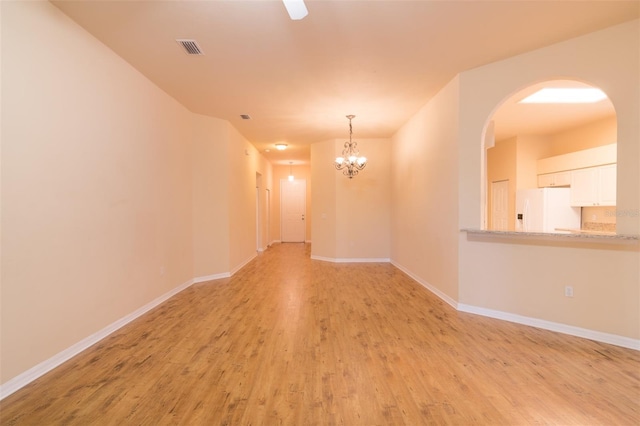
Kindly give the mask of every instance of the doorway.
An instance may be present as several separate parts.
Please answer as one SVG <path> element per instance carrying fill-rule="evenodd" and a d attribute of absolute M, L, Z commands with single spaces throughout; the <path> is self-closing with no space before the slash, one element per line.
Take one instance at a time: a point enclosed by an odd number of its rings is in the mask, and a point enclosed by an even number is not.
<path fill-rule="evenodd" d="M 492 182 L 491 187 L 491 230 L 502 231 L 508 230 L 509 194 L 509 181 L 507 180 Z"/>
<path fill-rule="evenodd" d="M 256 251 L 260 252 L 264 251 L 263 243 L 262 214 L 260 191 L 262 186 L 262 176 L 260 173 L 256 173 L 256 223 Z"/>
<path fill-rule="evenodd" d="M 305 242 L 306 232 L 305 220 L 306 212 L 306 179 L 297 179 L 290 181 L 286 179 L 281 179 L 280 183 L 281 197 L 281 242 Z"/>

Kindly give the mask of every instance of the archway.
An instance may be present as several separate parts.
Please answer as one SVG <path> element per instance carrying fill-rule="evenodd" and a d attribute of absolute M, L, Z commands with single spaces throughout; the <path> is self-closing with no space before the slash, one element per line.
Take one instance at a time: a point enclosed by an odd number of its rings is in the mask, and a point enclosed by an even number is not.
<path fill-rule="evenodd" d="M 542 89 L 568 89 L 572 92 L 585 89 L 598 89 L 581 81 L 563 79 L 538 82 L 518 91 L 502 101 L 488 121 L 484 138 L 485 160 L 483 182 L 485 198 L 484 229 L 515 231 L 520 230 L 547 232 L 540 229 L 523 229 L 522 214 L 518 216 L 516 200 L 518 192 L 527 189 L 547 187 L 564 187 L 570 193 L 572 175 L 574 179 L 579 174 L 571 175 L 573 170 L 579 170 L 616 163 L 617 123 L 615 110 L 609 98 L 588 102 L 548 101 L 540 103 L 524 103 L 523 100 Z M 615 214 L 610 214 L 611 199 L 601 205 L 586 206 L 592 200 L 580 201 L 573 200 L 574 208 L 579 216 L 579 223 L 570 227 L 579 229 L 587 227 L 606 232 L 615 232 Z M 613 204 L 615 204 L 615 169 L 613 175 Z M 506 210 L 504 221 L 499 219 L 501 208 Z M 498 197 L 492 187 L 506 192 Z M 580 156 L 592 159 L 575 161 Z"/>

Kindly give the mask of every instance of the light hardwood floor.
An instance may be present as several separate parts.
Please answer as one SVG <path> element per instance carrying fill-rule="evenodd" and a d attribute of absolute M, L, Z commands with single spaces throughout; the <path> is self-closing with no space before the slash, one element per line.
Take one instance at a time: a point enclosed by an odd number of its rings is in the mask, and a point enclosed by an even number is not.
<path fill-rule="evenodd" d="M 495 425 L 559 424 L 564 425 L 640 425 L 640 352 L 455 311 L 390 264 L 335 264 L 310 260 L 308 244 L 283 244 L 273 246 L 230 279 L 196 284 L 0 403 L 0 424 L 129 425 L 191 424 L 196 425 L 420 425 L 424 424 Z"/>

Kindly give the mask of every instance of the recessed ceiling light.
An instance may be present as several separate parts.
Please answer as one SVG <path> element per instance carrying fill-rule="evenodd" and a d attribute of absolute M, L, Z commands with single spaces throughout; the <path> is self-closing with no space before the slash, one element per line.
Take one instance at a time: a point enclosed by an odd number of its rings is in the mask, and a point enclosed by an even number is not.
<path fill-rule="evenodd" d="M 594 103 L 607 98 L 606 94 L 599 89 L 595 88 L 544 88 L 518 102 L 521 103 Z"/>
<path fill-rule="evenodd" d="M 281 143 L 277 143 L 279 144 L 275 144 L 276 148 L 281 151 L 286 149 L 287 148 L 287 144 Z"/>

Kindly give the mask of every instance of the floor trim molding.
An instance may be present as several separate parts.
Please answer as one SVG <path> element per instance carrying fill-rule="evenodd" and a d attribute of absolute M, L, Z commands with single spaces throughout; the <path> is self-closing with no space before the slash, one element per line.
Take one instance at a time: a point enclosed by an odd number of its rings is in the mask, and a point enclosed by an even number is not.
<path fill-rule="evenodd" d="M 189 287 L 197 281 L 192 279 L 178 286 L 141 307 L 135 311 L 116 321 L 95 333 L 83 339 L 75 344 L 13 378 L 0 386 L 0 401 L 73 357 L 116 331 L 159 305 L 173 296 Z"/>
<path fill-rule="evenodd" d="M 547 330 L 561 333 L 605 343 L 636 350 L 640 350 L 640 340 L 578 327 L 544 320 L 485 308 L 468 305 L 460 303 L 457 309 L 462 312 L 470 313 L 502 320 Z"/>
<path fill-rule="evenodd" d="M 396 262 L 391 261 L 392 264 L 448 304 L 458 311 L 479 315 L 520 324 L 587 339 L 640 351 L 640 340 L 578 327 L 520 315 L 460 303 L 456 301 Z"/>
<path fill-rule="evenodd" d="M 257 257 L 257 253 L 254 253 L 246 259 L 238 266 L 231 271 L 229 276 L 233 276 L 234 275 L 241 269 L 254 259 Z"/>
<path fill-rule="evenodd" d="M 199 277 L 194 278 L 178 286 L 148 303 L 140 308 L 91 335 L 35 366 L 13 378 L 0 386 L 0 401 L 73 357 L 116 331 L 164 302 L 170 298 L 194 284 L 204 282 L 230 277 L 238 271 L 257 256 L 254 254 L 231 272 L 227 272 Z"/>
<path fill-rule="evenodd" d="M 400 270 L 421 285 L 434 294 L 439 298 L 448 304 L 452 307 L 457 310 L 458 308 L 458 304 L 455 300 L 432 285 L 411 272 L 411 271 L 394 261 L 391 261 L 391 264 Z"/>
<path fill-rule="evenodd" d="M 223 273 L 222 273 L 204 276 L 193 278 L 194 284 L 198 283 L 227 278 L 231 277 L 231 273 L 227 272 Z"/>

